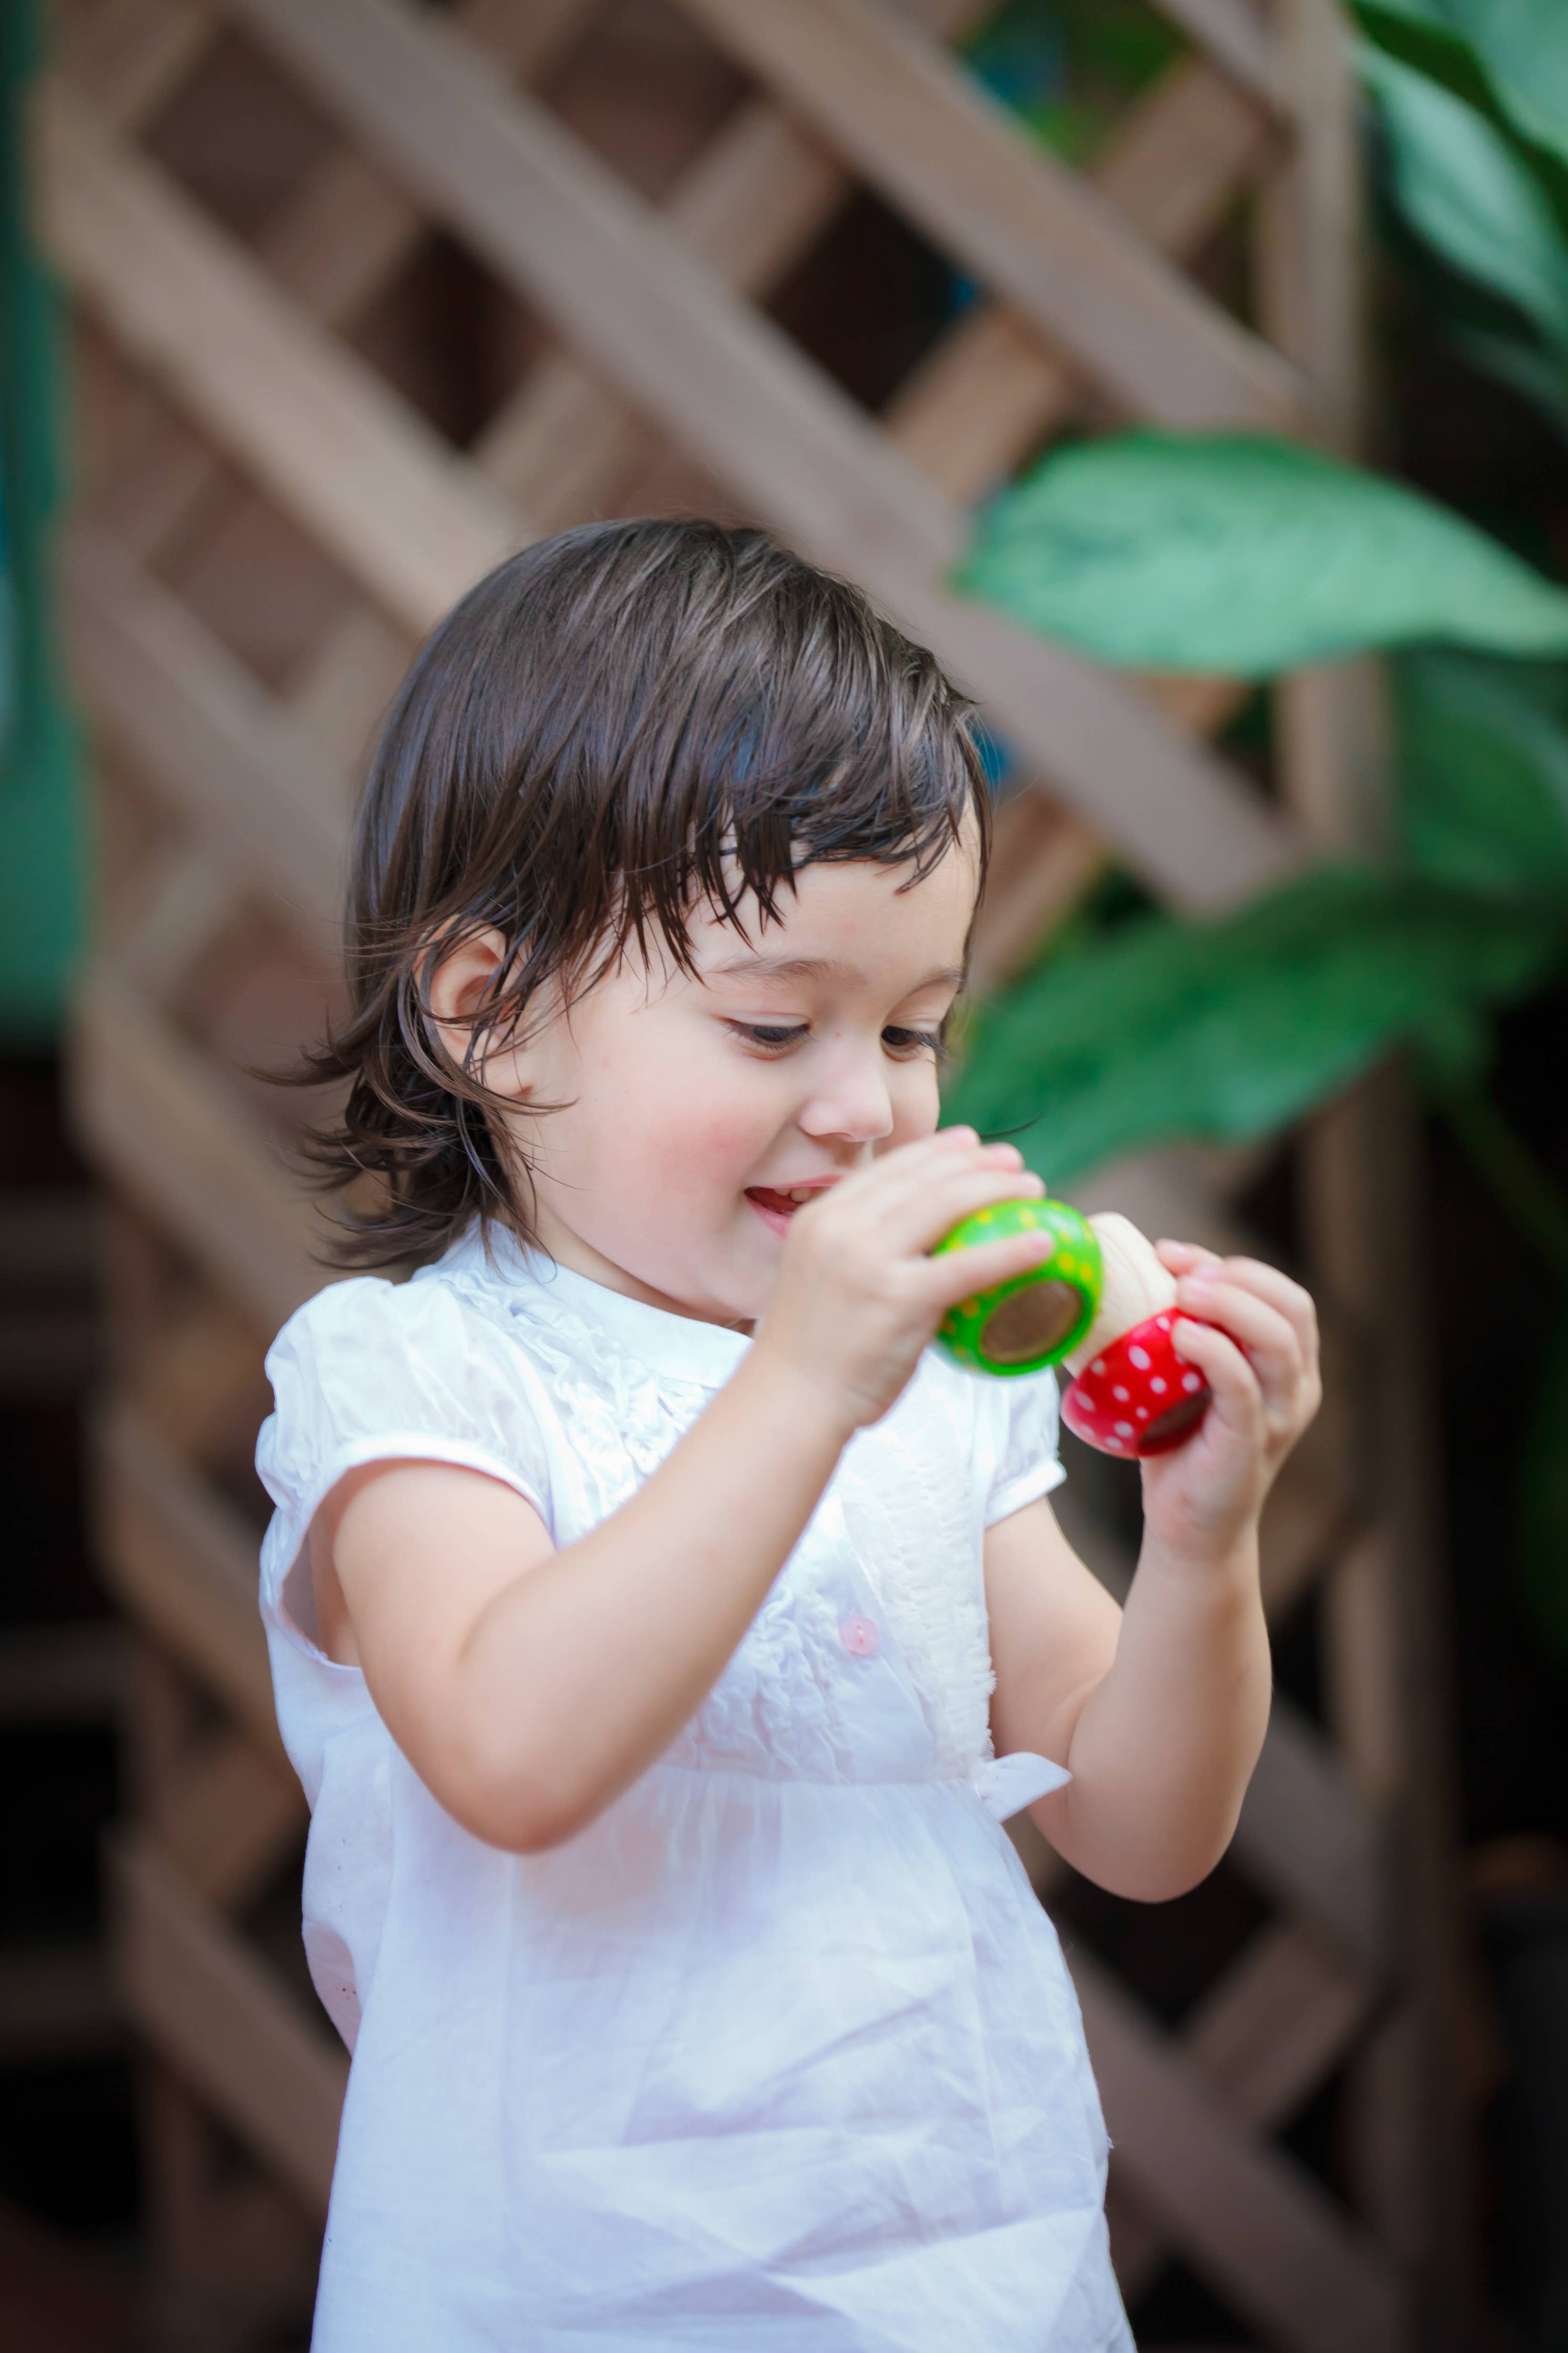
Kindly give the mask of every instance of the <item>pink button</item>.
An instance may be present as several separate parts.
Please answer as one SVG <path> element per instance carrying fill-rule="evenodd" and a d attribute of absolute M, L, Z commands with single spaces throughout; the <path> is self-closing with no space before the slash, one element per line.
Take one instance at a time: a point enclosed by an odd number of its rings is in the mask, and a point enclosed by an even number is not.
<path fill-rule="evenodd" d="M 879 1636 L 878 1628 L 874 1621 L 863 1616 L 854 1615 L 843 1621 L 839 1630 L 844 1647 L 852 1656 L 868 1658 L 875 1654 L 879 1647 Z"/>

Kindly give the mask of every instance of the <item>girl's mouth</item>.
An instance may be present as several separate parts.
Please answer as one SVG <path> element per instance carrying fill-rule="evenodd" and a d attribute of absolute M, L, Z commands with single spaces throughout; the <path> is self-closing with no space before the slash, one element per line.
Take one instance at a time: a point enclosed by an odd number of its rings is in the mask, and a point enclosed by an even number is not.
<path fill-rule="evenodd" d="M 780 1234 L 787 1232 L 790 1221 L 801 1206 L 826 1188 L 823 1182 L 790 1187 L 751 1187 L 745 1189 L 745 1198 L 771 1229 Z"/>

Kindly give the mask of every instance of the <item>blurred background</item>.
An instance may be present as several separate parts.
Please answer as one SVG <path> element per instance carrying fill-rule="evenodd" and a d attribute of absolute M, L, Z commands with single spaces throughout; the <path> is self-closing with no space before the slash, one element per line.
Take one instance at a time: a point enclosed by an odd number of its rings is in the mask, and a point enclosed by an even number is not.
<path fill-rule="evenodd" d="M 1278 1710 L 1233 1854 L 1191 1897 L 1151 1911 L 1101 1895 L 1019 1834 L 1073 1967 L 1113 2137 L 1112 2244 L 1141 2348 L 1568 2349 L 1568 20 L 1558 0 L 61 0 L 0 9 L 0 1442 L 8 1531 L 0 1601 L 0 2353 L 276 2353 L 304 2343 L 344 2063 L 312 2000 L 297 1939 L 304 1806 L 276 1742 L 254 1590 L 265 1345 L 325 1272 L 288 1152 L 311 1106 L 259 1081 L 331 1018 L 342 847 L 367 742 L 413 647 L 470 580 L 526 540 L 589 517 L 676 510 L 758 521 L 870 590 L 975 694 L 998 801 L 998 856 L 950 1100 L 1084 1205 L 1286 1263 L 1321 1298 L 1331 1395 L 1264 1531 Z M 1136 1555 L 1136 1480 L 1069 1443 L 1068 1532 L 1114 1589 Z"/>

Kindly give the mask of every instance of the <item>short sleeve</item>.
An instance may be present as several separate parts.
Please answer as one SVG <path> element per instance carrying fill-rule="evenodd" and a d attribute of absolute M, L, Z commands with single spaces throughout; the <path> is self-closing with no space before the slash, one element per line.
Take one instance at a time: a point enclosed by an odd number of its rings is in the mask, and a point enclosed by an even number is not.
<path fill-rule="evenodd" d="M 998 1382 L 992 1393 L 997 1424 L 994 1466 L 986 1496 L 984 1525 L 994 1525 L 1058 1487 L 1066 1475 L 1058 1456 L 1058 1393 L 1055 1371 L 1047 1369 L 1041 1373 Z"/>
<path fill-rule="evenodd" d="M 258 1439 L 257 1469 L 277 1508 L 263 1550 L 262 1604 L 308 1630 L 314 1617 L 306 1597 L 286 1588 L 318 1506 L 345 1473 L 368 1462 L 399 1458 L 437 1461 L 480 1472 L 515 1489 L 552 1525 L 548 1453 L 533 1390 L 538 1377 L 519 1349 L 438 1280 L 401 1284 L 363 1277 L 332 1285 L 304 1304 L 281 1330 L 266 1360 L 276 1403 Z"/>

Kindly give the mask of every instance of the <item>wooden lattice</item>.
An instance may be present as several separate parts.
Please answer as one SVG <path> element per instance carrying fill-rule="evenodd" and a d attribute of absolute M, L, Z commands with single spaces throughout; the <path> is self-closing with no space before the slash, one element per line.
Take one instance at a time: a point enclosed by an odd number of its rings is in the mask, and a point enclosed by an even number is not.
<path fill-rule="evenodd" d="M 943 592 L 967 505 L 1069 420 L 1277 428 L 1349 447 L 1357 412 L 1352 123 L 1331 0 L 1164 0 L 1192 48 L 1124 117 L 1087 177 L 1051 161 L 980 93 L 942 47 L 986 9 L 958 0 L 682 0 L 740 93 L 692 132 L 650 202 L 534 92 L 590 73 L 604 0 L 458 0 L 444 14 L 390 0 L 60 0 L 57 64 L 37 124 L 40 217 L 80 320 L 81 491 L 64 565 L 76 673 L 94 726 L 103 817 L 101 948 L 79 1005 L 73 1062 L 76 1113 L 113 1194 L 120 1372 L 97 1446 L 101 1558 L 139 1634 L 134 1814 L 113 1856 L 123 1989 L 146 2044 L 145 2129 L 170 2343 L 245 2346 L 306 2291 L 347 2066 L 258 1903 L 299 1855 L 305 1813 L 274 1728 L 244 1482 L 264 1339 L 321 1280 L 310 1219 L 279 1166 L 277 1112 L 236 1065 L 289 1051 L 329 995 L 353 766 L 414 641 L 503 553 L 571 521 L 679 496 L 756 518 L 865 585 L 974 689 L 1038 780 L 1006 804 L 982 960 L 1005 972 L 1112 853 L 1173 905 L 1223 907 L 1324 843 L 1365 838 L 1375 805 L 1376 681 L 1354 672 L 1291 681 L 1278 699 L 1282 796 L 1271 806 L 1208 743 L 1239 697 L 1226 681 L 1118 681 Z M 1375 1414 L 1408 1349 L 1342 1302 L 1385 1296 L 1401 1235 L 1400 1116 L 1386 1086 L 1342 1109 L 1306 1145 L 1307 1187 L 1340 1399 L 1282 1482 L 1266 1529 L 1266 1592 L 1276 1620 L 1323 1579 L 1334 1738 L 1281 1701 L 1235 1850 L 1269 1917 L 1172 2034 L 1081 1947 L 1071 1955 L 1113 2140 L 1113 2241 L 1130 2303 L 1175 2252 L 1269 2345 L 1299 2353 L 1393 2353 L 1458 2327 L 1463 2233 L 1439 2076 L 1444 1958 L 1439 1740 L 1426 1640 L 1419 1430 Z M 984 288 L 874 418 L 836 386 L 761 307 L 867 185 Z M 374 362 L 374 319 L 438 229 L 517 299 L 511 386 L 465 447 L 435 427 Z M 167 161 L 183 106 L 221 114 L 221 65 L 239 38 L 307 95 L 319 120 L 287 197 L 258 221 L 221 223 Z M 1108 1175 L 1100 1191 L 1157 1229 L 1239 1238 L 1223 1187 L 1194 1161 L 1171 1155 Z M 1360 2082 L 1352 2201 L 1335 2196 L 1275 2137 L 1343 2066 Z M 1243 326 L 1183 266 L 1245 210 L 1263 330 Z M 292 625 L 270 649 L 243 606 L 264 570 L 298 581 Z M 1075 1530 L 1112 1583 L 1128 1571 L 1104 1531 Z M 1026 1850 L 1045 1897 L 1056 1866 Z"/>

